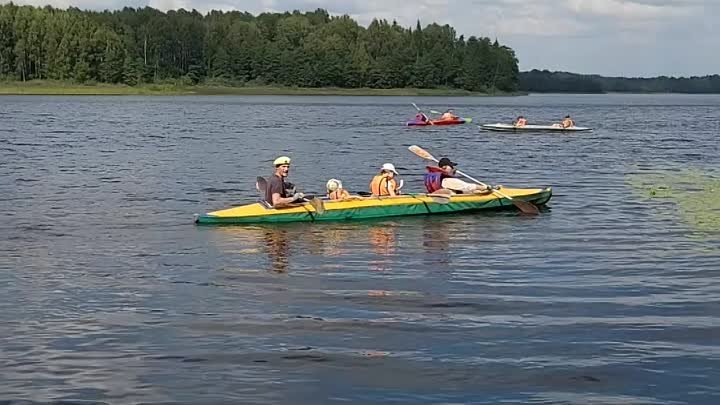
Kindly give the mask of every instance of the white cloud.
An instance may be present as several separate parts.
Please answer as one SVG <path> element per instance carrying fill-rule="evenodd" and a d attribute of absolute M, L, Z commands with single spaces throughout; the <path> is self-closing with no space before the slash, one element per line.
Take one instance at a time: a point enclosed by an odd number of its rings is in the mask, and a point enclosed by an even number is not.
<path fill-rule="evenodd" d="M 148 5 L 161 11 L 165 11 L 173 9 L 182 9 L 180 8 L 186 9 L 191 8 L 188 0 L 149 0 Z"/>
<path fill-rule="evenodd" d="M 671 3 L 664 4 L 660 3 L 653 4 L 636 1 L 626 0 L 567 0 L 567 6 L 573 11 L 580 14 L 584 14 L 625 19 L 652 19 L 670 17 L 680 17 L 690 15 L 695 7 L 691 1 L 689 4 Z"/>

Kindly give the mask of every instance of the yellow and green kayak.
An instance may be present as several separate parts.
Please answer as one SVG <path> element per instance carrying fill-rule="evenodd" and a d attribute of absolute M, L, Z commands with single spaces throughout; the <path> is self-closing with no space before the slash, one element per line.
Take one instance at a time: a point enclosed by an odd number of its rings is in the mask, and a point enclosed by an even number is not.
<path fill-rule="evenodd" d="M 414 194 L 391 197 L 352 197 L 351 199 L 338 201 L 324 200 L 325 213 L 319 214 L 309 203 L 280 209 L 272 208 L 261 202 L 210 212 L 203 215 L 196 215 L 195 220 L 196 224 L 235 224 L 334 221 L 366 219 L 396 216 L 423 215 L 474 211 L 513 207 L 512 201 L 495 193 L 481 194 L 462 194 L 445 197 L 444 202 L 428 194 Z M 502 193 L 514 199 L 542 205 L 549 201 L 552 195 L 551 187 L 543 188 L 519 189 L 502 187 Z"/>

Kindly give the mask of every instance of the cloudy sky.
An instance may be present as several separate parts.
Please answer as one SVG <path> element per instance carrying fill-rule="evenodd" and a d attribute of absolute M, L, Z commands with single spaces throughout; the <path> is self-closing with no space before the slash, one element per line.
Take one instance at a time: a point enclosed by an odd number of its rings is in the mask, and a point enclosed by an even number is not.
<path fill-rule="evenodd" d="M 520 70 L 544 69 L 623 76 L 700 75 L 720 73 L 720 24 L 711 24 L 711 19 L 720 15 L 720 0 L 118 0 L 117 0 L 15 0 L 15 4 L 52 5 L 63 8 L 70 5 L 85 9 L 113 9 L 125 6 L 141 7 L 147 5 L 163 10 L 182 8 L 206 11 L 213 9 L 248 11 L 255 14 L 265 11 L 310 10 L 323 7 L 332 14 L 348 14 L 365 26 L 375 17 L 394 19 L 404 26 L 414 25 L 418 18 L 423 25 L 433 21 L 452 25 L 459 34 L 494 37 L 515 50 L 520 61 Z"/>

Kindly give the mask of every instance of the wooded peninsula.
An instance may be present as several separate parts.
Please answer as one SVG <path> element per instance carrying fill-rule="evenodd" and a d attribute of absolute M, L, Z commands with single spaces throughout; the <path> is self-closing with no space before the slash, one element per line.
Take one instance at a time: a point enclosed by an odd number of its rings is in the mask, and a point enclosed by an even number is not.
<path fill-rule="evenodd" d="M 518 90 L 518 62 L 513 50 L 487 38 L 457 36 L 452 26 L 433 24 L 408 28 L 383 20 L 373 20 L 366 29 L 348 16 L 331 16 L 323 8 L 310 12 L 262 13 L 257 16 L 239 11 L 213 11 L 203 16 L 198 11 L 172 10 L 165 13 L 149 7 L 97 12 L 71 8 L 64 10 L 51 7 L 18 6 L 11 3 L 0 7 L 0 78 L 17 83 L 48 79 L 51 85 L 67 82 L 78 84 L 119 84 L 141 87 L 148 84 L 218 87 L 225 86 L 367 89 L 396 89 L 409 88 L 486 93 L 502 92 L 511 93 Z"/>

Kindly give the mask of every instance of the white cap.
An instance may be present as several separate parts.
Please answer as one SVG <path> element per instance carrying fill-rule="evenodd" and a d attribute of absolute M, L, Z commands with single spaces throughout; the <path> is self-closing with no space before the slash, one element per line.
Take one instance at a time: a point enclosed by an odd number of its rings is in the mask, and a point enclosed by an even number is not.
<path fill-rule="evenodd" d="M 392 163 L 386 163 L 382 165 L 382 170 L 390 171 L 396 174 L 396 175 L 400 175 L 399 174 Z"/>
<path fill-rule="evenodd" d="M 330 179 L 326 184 L 326 189 L 330 191 L 334 191 L 340 188 L 342 188 L 342 183 L 340 180 L 336 179 Z"/>

